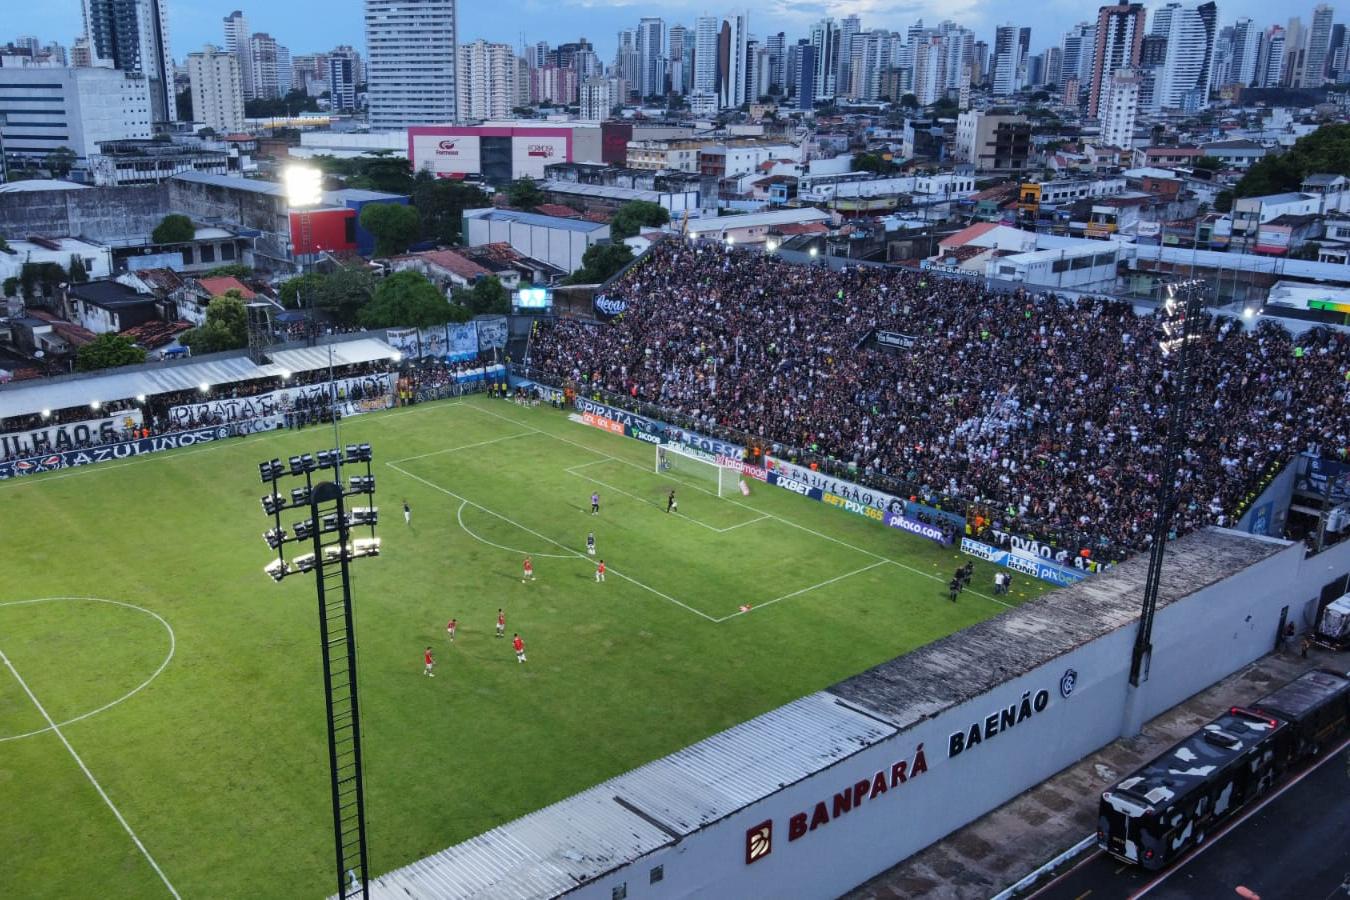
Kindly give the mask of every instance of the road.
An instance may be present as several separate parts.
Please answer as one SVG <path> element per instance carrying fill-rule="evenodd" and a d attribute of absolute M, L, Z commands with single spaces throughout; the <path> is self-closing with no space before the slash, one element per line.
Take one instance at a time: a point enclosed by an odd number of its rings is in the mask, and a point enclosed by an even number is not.
<path fill-rule="evenodd" d="M 1245 897 L 1249 900 L 1343 900 L 1350 897 L 1350 751 L 1343 742 L 1336 753 L 1331 753 L 1252 809 L 1177 864 L 1160 872 L 1146 872 L 1098 851 L 1033 895 L 1036 900 L 1110 900 L 1148 896 L 1152 900 L 1193 900 L 1197 898 Z"/>

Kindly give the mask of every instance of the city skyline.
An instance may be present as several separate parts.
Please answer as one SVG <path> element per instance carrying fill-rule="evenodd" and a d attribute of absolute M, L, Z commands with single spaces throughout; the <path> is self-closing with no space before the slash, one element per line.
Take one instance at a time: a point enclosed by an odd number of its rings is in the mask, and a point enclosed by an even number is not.
<path fill-rule="evenodd" d="M 782 0 L 763 0 L 719 5 L 681 0 L 669 2 L 577 0 L 503 0 L 495 5 L 459 3 L 458 41 L 465 44 L 478 39 L 507 43 L 518 48 L 523 38 L 519 23 L 530 23 L 523 33 L 526 45 L 545 40 L 551 44 L 587 37 L 607 65 L 613 59 L 619 30 L 635 30 L 643 16 L 659 16 L 668 25 L 692 26 L 698 16 L 748 12 L 750 34 L 760 37 L 783 30 L 792 39 L 808 36 L 811 24 L 823 17 L 860 16 L 863 27 L 903 31 L 920 18 L 929 26 L 946 19 L 974 31 L 978 39 L 992 44 L 996 27 L 1007 24 L 1025 26 L 1004 8 L 976 0 L 944 5 L 928 2 L 884 3 L 879 0 L 836 0 L 789 4 Z M 294 53 L 321 51 L 340 44 L 350 44 L 364 51 L 363 0 L 294 0 L 282 6 L 253 6 L 232 0 L 217 4 L 198 0 L 167 0 L 171 52 L 178 63 L 207 43 L 224 47 L 223 18 L 236 8 L 241 9 L 255 30 L 268 33 Z M 7 12 L 5 41 L 24 34 L 69 46 L 83 30 L 79 0 L 56 0 L 55 4 L 24 6 Z M 1031 29 L 1032 54 L 1060 44 L 1065 32 L 1081 21 L 1095 21 L 1097 6 L 1059 0 L 1039 4 Z M 1284 24 L 1293 16 L 1311 22 L 1315 1 L 1282 7 L 1278 14 L 1255 0 L 1231 0 L 1219 4 L 1218 13 L 1221 24 L 1248 16 L 1264 27 Z M 1166 3 L 1155 0 L 1144 4 L 1150 15 Z"/>

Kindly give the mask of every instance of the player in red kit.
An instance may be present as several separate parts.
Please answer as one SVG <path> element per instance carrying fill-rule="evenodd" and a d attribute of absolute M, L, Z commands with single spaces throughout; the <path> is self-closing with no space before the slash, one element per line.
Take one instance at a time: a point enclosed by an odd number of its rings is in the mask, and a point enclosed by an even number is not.
<path fill-rule="evenodd" d="M 535 577 L 531 558 L 526 556 L 523 563 L 523 572 L 522 583 L 529 581 L 533 581 Z"/>
<path fill-rule="evenodd" d="M 433 669 L 434 663 L 432 649 L 429 645 L 424 652 L 424 674 L 430 677 L 434 677 Z"/>
<path fill-rule="evenodd" d="M 603 583 L 605 580 L 606 568 L 603 558 L 598 563 L 595 574 L 595 579 L 597 583 Z"/>
<path fill-rule="evenodd" d="M 506 621 L 503 609 L 499 608 L 496 627 L 496 637 L 500 638 L 504 637 L 505 623 Z"/>
<path fill-rule="evenodd" d="M 518 633 L 513 636 L 512 645 L 517 657 L 519 663 L 526 662 L 525 648 L 523 640 Z"/>
<path fill-rule="evenodd" d="M 457 618 L 452 618 L 447 625 L 447 631 L 450 642 L 453 643 L 455 639 L 455 635 L 457 627 Z"/>

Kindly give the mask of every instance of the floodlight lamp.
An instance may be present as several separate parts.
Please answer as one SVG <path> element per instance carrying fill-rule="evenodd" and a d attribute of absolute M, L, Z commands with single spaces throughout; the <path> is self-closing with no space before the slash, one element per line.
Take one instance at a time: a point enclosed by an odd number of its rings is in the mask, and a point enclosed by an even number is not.
<path fill-rule="evenodd" d="M 309 504 L 310 494 L 308 487 L 298 487 L 291 490 L 291 504 L 297 506 Z"/>
<path fill-rule="evenodd" d="M 146 401 L 146 395 L 143 393 L 138 393 L 136 396 L 136 401 L 141 404 L 144 404 Z"/>
<path fill-rule="evenodd" d="M 41 412 L 41 416 L 44 420 L 51 418 L 51 411 L 48 409 L 43 409 Z"/>
<path fill-rule="evenodd" d="M 278 559 L 268 564 L 264 569 L 265 573 L 278 582 L 282 581 L 283 579 L 291 570 L 284 560 Z"/>
<path fill-rule="evenodd" d="M 696 232 L 691 232 L 690 235 L 691 240 L 698 240 L 699 236 L 700 235 Z"/>
<path fill-rule="evenodd" d="M 371 557 L 379 555 L 381 542 L 380 538 L 363 538 L 355 540 L 352 545 L 352 551 L 351 555 L 354 557 Z"/>
<path fill-rule="evenodd" d="M 280 528 L 275 528 L 267 530 L 263 535 L 265 541 L 271 549 L 277 549 L 280 545 L 286 541 L 287 537 L 285 530 Z"/>
<path fill-rule="evenodd" d="M 336 450 L 324 450 L 317 453 L 318 469 L 325 469 L 332 468 L 338 464 L 338 455 Z"/>
<path fill-rule="evenodd" d="M 317 465 L 314 457 L 310 454 L 306 453 L 301 456 L 302 467 L 304 472 L 312 472 L 316 470 Z"/>
<path fill-rule="evenodd" d="M 292 532 L 296 540 L 305 540 L 312 536 L 312 521 L 307 519 L 298 521 L 293 524 Z"/>
<path fill-rule="evenodd" d="M 94 400 L 89 403 L 91 409 L 96 410 L 100 409 L 101 405 L 101 402 L 97 400 Z"/>
<path fill-rule="evenodd" d="M 766 241 L 766 248 L 769 252 L 774 252 L 777 248 L 777 244 L 772 240 Z"/>
<path fill-rule="evenodd" d="M 809 248 L 809 256 L 813 257 L 817 257 L 817 248 L 813 246 L 813 247 Z"/>
<path fill-rule="evenodd" d="M 279 460 L 273 459 L 274 460 L 260 462 L 258 465 L 260 477 L 263 483 L 270 483 L 283 475 L 284 471 L 281 466 Z"/>
<path fill-rule="evenodd" d="M 289 457 L 290 475 L 296 475 L 303 474 L 305 470 L 302 458 L 298 455 Z"/>
<path fill-rule="evenodd" d="M 323 516 L 321 522 L 321 530 L 325 533 L 338 530 L 338 518 L 336 513 L 330 513 Z"/>
<path fill-rule="evenodd" d="M 345 449 L 346 455 L 346 461 L 349 463 L 370 461 L 372 457 L 372 451 L 369 443 L 358 444 L 353 444 L 347 445 Z"/>
<path fill-rule="evenodd" d="M 265 512 L 268 515 L 274 515 L 279 511 L 287 507 L 285 497 L 275 494 L 263 496 L 261 502 Z"/>
<path fill-rule="evenodd" d="M 210 384 L 204 382 L 199 385 L 199 391 L 204 394 L 209 393 L 210 389 Z"/>
<path fill-rule="evenodd" d="M 291 376 L 291 372 L 288 370 L 282 370 L 280 373 L 280 377 L 283 381 L 288 380 Z"/>
<path fill-rule="evenodd" d="M 349 479 L 348 494 L 373 494 L 375 489 L 375 481 L 373 476 L 363 476 L 354 476 Z"/>
<path fill-rule="evenodd" d="M 322 174 L 313 167 L 294 165 L 286 168 L 283 173 L 283 182 L 288 205 L 293 208 L 316 207 L 322 202 Z"/>
<path fill-rule="evenodd" d="M 734 245 L 735 241 L 734 235 L 726 235 L 726 243 L 729 245 Z"/>
<path fill-rule="evenodd" d="M 403 353 L 396 351 L 392 354 L 391 359 L 396 363 L 401 361 L 403 357 Z"/>
<path fill-rule="evenodd" d="M 312 551 L 295 557 L 292 562 L 294 569 L 302 573 L 311 571 L 315 565 L 315 555 Z"/>
<path fill-rule="evenodd" d="M 351 510 L 351 524 L 361 526 L 376 526 L 378 519 L 378 508 L 374 507 L 356 507 Z"/>
<path fill-rule="evenodd" d="M 1246 307 L 1243 312 L 1244 318 L 1250 319 L 1254 317 L 1256 311 L 1251 307 Z"/>
<path fill-rule="evenodd" d="M 347 548 L 340 544 L 330 544 L 323 547 L 324 557 L 325 561 L 332 561 L 340 559 Z"/>

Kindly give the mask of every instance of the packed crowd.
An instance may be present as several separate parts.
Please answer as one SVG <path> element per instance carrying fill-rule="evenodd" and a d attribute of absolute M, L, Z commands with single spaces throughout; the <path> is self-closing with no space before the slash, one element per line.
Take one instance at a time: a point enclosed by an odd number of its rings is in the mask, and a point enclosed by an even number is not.
<path fill-rule="evenodd" d="M 1148 547 L 1167 418 L 1176 380 L 1175 358 L 1160 353 L 1157 318 L 1137 316 L 1129 304 L 1022 292 L 996 293 L 977 283 L 872 266 L 837 272 L 718 247 L 672 243 L 658 248 L 609 291 L 629 301 L 626 312 L 608 327 L 564 319 L 534 336 L 528 363 L 535 375 L 667 409 L 709 429 L 729 429 L 793 457 L 854 469 L 860 478 L 950 508 L 988 510 L 987 526 L 1088 549 L 1098 559 L 1116 559 Z M 1188 444 L 1179 467 L 1178 531 L 1227 522 L 1263 475 L 1311 445 L 1350 447 L 1350 337 L 1319 328 L 1296 338 L 1270 322 L 1249 331 L 1233 319 L 1206 317 L 1194 346 Z M 908 349 L 879 349 L 866 342 L 874 328 L 913 336 Z"/>

